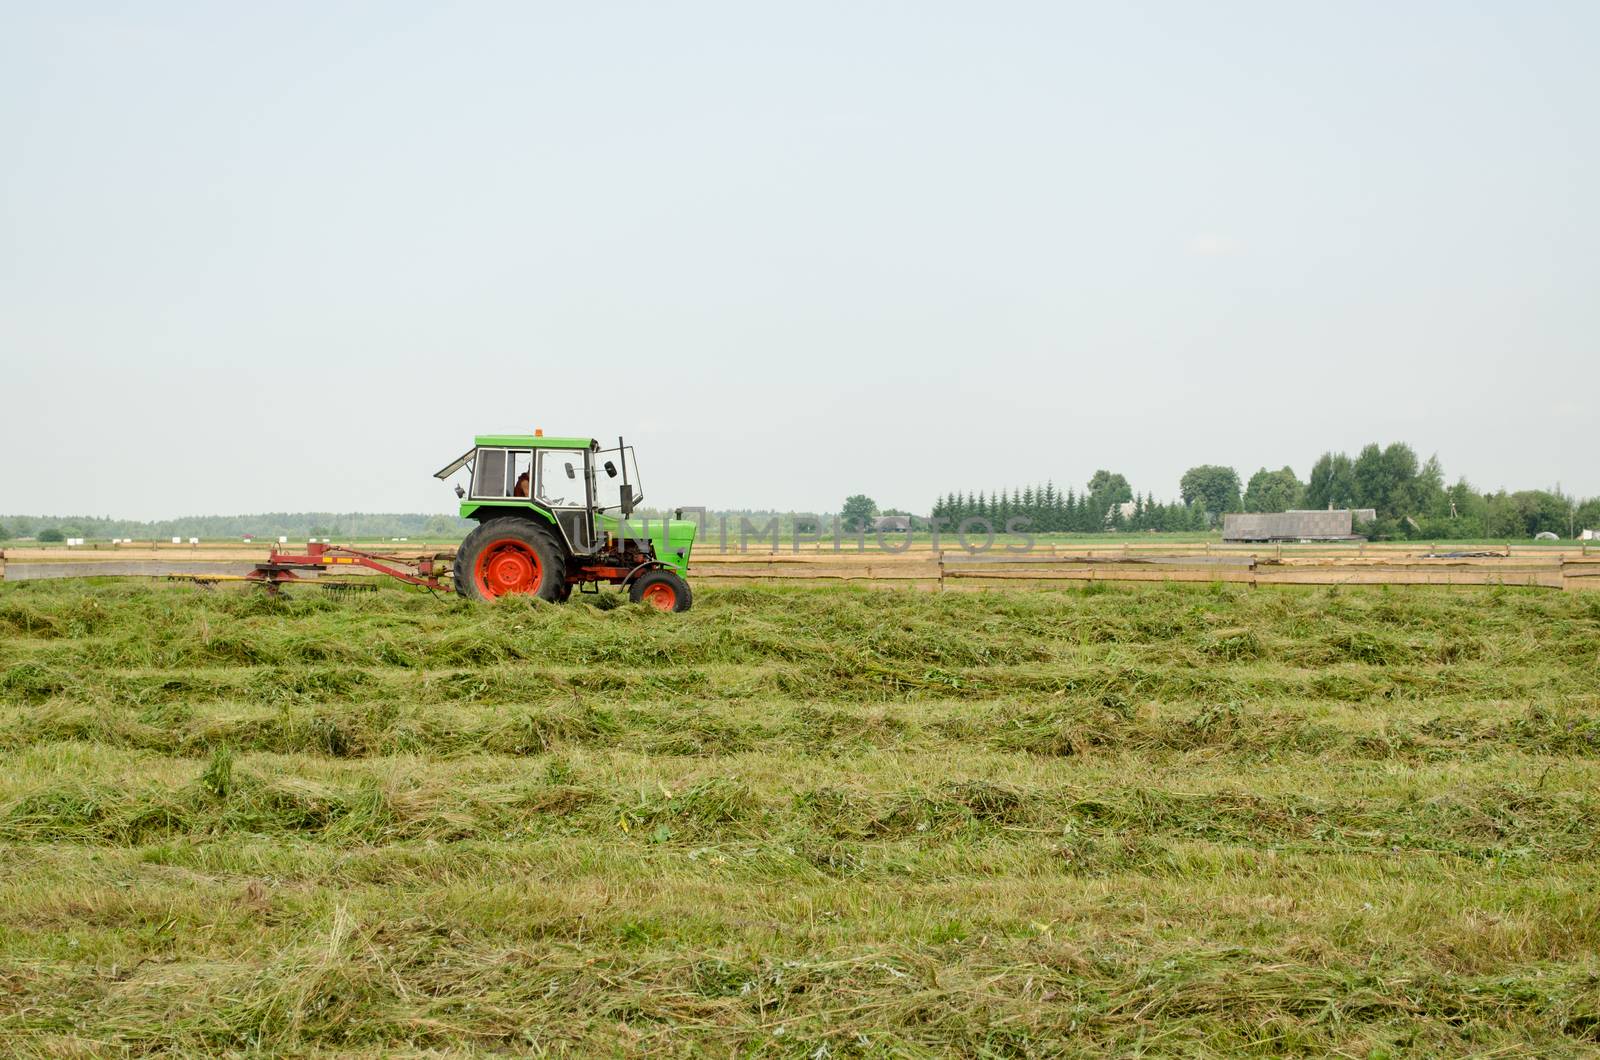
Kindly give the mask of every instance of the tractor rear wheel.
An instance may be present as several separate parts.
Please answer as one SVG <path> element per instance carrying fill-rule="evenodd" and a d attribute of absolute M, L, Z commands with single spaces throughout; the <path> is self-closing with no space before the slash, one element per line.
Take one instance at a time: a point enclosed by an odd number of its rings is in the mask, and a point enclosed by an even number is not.
<path fill-rule="evenodd" d="M 455 587 L 458 594 L 471 599 L 484 601 L 515 594 L 527 594 L 551 601 L 563 600 L 566 572 L 565 554 L 552 533 L 530 520 L 516 517 L 501 517 L 484 521 L 466 537 L 459 549 L 453 566 Z"/>
<path fill-rule="evenodd" d="M 657 569 L 645 573 L 631 584 L 629 594 L 631 602 L 644 602 L 662 611 L 675 612 L 686 612 L 692 607 L 692 595 L 688 583 L 674 571 Z"/>

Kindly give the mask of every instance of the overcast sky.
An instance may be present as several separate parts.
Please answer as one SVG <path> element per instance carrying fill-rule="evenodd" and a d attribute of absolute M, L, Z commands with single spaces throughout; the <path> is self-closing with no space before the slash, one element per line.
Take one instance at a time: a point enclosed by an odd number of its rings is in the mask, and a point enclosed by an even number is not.
<path fill-rule="evenodd" d="M 894 4 L 23 4 L 0 7 L 0 511 L 146 517 L 272 510 L 453 510 L 454 496 L 429 476 L 483 432 L 531 429 L 634 440 L 651 504 L 834 510 L 848 492 L 924 512 L 944 490 L 1083 481 L 1104 466 L 1165 499 L 1195 462 L 1308 469 L 1321 451 L 1405 439 L 1483 488 L 1549 487 L 1600 495 L 1600 205 L 1600 3 L 924 3 Z"/>

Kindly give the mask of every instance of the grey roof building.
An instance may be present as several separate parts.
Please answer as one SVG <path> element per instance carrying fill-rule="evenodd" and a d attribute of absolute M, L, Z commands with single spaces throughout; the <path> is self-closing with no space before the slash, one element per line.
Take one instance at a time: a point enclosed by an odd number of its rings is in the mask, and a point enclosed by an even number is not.
<path fill-rule="evenodd" d="M 1375 519 L 1375 511 L 1371 509 L 1334 509 L 1330 510 L 1299 510 L 1276 513 L 1232 513 L 1223 515 L 1223 541 L 1231 542 L 1299 541 L 1304 540 L 1323 541 L 1358 540 L 1361 536 L 1353 532 L 1355 525 Z"/>

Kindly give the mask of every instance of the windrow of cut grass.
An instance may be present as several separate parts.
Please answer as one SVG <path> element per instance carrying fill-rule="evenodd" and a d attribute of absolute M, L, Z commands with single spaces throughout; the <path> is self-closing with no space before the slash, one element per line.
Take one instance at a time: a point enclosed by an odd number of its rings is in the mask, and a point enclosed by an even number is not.
<path fill-rule="evenodd" d="M 1200 591 L 1174 586 L 1129 593 L 1003 593 L 968 602 L 958 594 L 821 592 L 807 589 L 721 591 L 713 604 L 667 626 L 634 608 L 573 607 L 563 611 L 522 604 L 488 608 L 412 594 L 384 593 L 351 601 L 311 595 L 282 604 L 262 595 L 216 594 L 197 600 L 117 586 L 57 591 L 23 583 L 0 597 L 0 630 L 9 627 L 0 702 L 41 702 L 55 696 L 138 707 L 154 701 L 226 698 L 327 701 L 538 702 L 591 694 L 658 699 L 662 694 L 741 701 L 757 695 L 862 700 L 1028 696 L 1190 699 L 1324 698 L 1362 700 L 1470 693 L 1508 698 L 1552 691 L 1582 696 L 1600 693 L 1594 634 L 1600 615 L 1596 602 L 1499 590 L 1456 593 L 1253 592 L 1222 587 Z"/>
<path fill-rule="evenodd" d="M 53 583 L 0 585 L 0 1043 L 10 1055 L 472 1052 L 847 1055 L 1184 1053 L 1577 1055 L 1600 1049 L 1600 600 L 1522 590 L 1262 590 L 1178 585 L 965 594 L 818 589 L 708 589 L 684 616 L 601 601 L 478 606 L 401 591 L 288 598 L 164 585 Z"/>
<path fill-rule="evenodd" d="M 804 845 L 815 839 L 925 841 L 1016 827 L 1035 832 L 1093 836 L 1208 837 L 1282 848 L 1379 851 L 1432 850 L 1477 859 L 1586 860 L 1600 842 L 1600 795 L 1572 790 L 1547 791 L 1525 777 L 1501 778 L 1496 771 L 1451 766 L 1423 775 L 1451 777 L 1451 792 L 1419 801 L 1412 783 L 1361 776 L 1354 770 L 1329 771 L 1324 783 L 1273 790 L 1162 790 L 1118 779 L 1117 763 L 1079 770 L 1068 779 L 1055 769 L 1038 769 L 1010 782 L 990 780 L 1003 755 L 974 757 L 975 771 L 914 784 L 862 784 L 861 773 L 885 770 L 893 756 L 878 751 L 841 766 L 744 756 L 762 775 L 756 787 L 746 771 L 706 775 L 697 770 L 656 771 L 643 778 L 594 775 L 589 761 L 567 759 L 531 778 L 514 763 L 491 769 L 471 759 L 441 763 L 420 779 L 403 758 L 287 772 L 278 756 L 251 756 L 242 762 L 225 749 L 200 762 L 176 763 L 121 756 L 88 746 L 59 745 L 19 760 L 24 772 L 0 785 L 0 840 L 93 842 L 132 845 L 176 837 L 281 836 L 340 844 L 415 839 L 543 838 L 668 825 L 671 839 L 710 840 L 731 829 L 734 838 Z"/>
<path fill-rule="evenodd" d="M 1494 701 L 1451 709 L 1407 699 L 1336 703 L 1309 712 L 1299 700 L 1143 703 L 1101 692 L 1040 704 L 1026 700 L 919 700 L 867 708 L 756 698 L 744 703 L 662 701 L 597 705 L 581 697 L 517 704 L 368 698 L 356 702 L 295 699 L 249 703 L 236 691 L 234 697 L 198 706 L 165 699 L 133 711 L 113 703 L 75 703 L 66 698 L 0 708 L 0 751 L 72 741 L 198 758 L 218 749 L 353 758 L 405 755 L 450 756 L 480 752 L 531 757 L 565 746 L 603 746 L 649 755 L 717 756 L 777 745 L 794 757 L 829 757 L 875 746 L 911 753 L 955 740 L 999 750 L 1065 757 L 1130 751 L 1154 757 L 1210 750 L 1268 759 L 1293 754 L 1334 754 L 1351 759 L 1429 761 L 1495 756 L 1510 749 L 1583 758 L 1600 758 L 1600 726 L 1591 697 L 1553 695 L 1526 707 L 1506 709 Z"/>

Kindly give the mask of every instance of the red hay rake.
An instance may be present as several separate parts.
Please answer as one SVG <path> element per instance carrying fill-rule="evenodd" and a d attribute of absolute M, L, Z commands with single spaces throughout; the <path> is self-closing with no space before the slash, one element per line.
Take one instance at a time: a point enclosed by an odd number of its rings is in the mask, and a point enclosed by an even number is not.
<path fill-rule="evenodd" d="M 278 594 L 284 584 L 313 581 L 298 575 L 299 570 L 323 573 L 358 566 L 433 590 L 449 590 L 451 586 L 439 578 L 450 573 L 451 553 L 440 553 L 424 557 L 410 557 L 362 551 L 344 546 L 308 542 L 305 553 L 292 553 L 273 548 L 266 562 L 257 564 L 254 571 L 244 576 L 246 580 L 260 583 L 269 593 Z"/>

